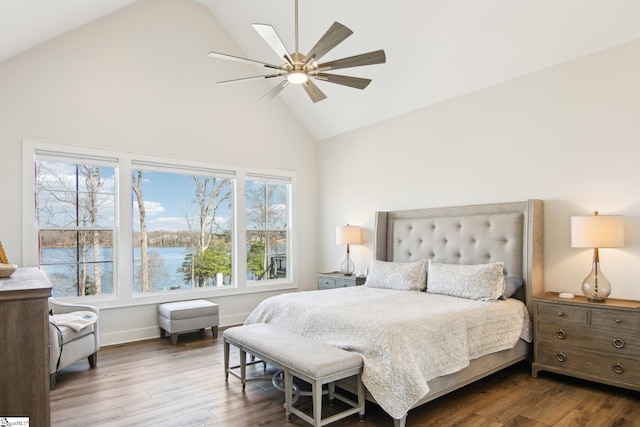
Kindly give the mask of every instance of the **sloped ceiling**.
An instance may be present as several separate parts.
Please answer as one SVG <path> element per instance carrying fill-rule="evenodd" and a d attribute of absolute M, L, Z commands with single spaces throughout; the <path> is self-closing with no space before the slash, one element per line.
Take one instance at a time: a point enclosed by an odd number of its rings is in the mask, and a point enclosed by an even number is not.
<path fill-rule="evenodd" d="M 326 61 L 380 49 L 387 53 L 387 64 L 341 70 L 340 74 L 371 78 L 373 82 L 363 91 L 324 82 L 317 83 L 329 98 L 314 105 L 301 88 L 290 85 L 279 95 L 314 137 L 320 140 L 383 120 L 635 39 L 640 38 L 640 2 L 636 0 L 417 0 L 394 2 L 386 0 L 299 0 L 299 47 L 304 54 L 336 20 L 353 30 L 354 34 L 325 56 Z M 130 4 L 135 0 L 1 0 L 0 5 L 0 61 Z M 227 53 L 271 63 L 278 63 L 278 58 L 252 28 L 251 23 L 272 24 L 290 51 L 294 49 L 294 0 L 194 0 L 208 7 L 240 46 L 241 51 Z M 245 64 L 246 74 L 237 75 L 238 66 L 228 67 L 227 61 L 210 59 L 218 62 L 222 72 L 229 67 L 228 79 L 253 76 L 264 73 L 260 68 Z M 246 83 L 255 87 L 256 101 L 269 89 L 269 85 L 259 81 Z M 212 44 L 211 51 L 220 50 Z"/>

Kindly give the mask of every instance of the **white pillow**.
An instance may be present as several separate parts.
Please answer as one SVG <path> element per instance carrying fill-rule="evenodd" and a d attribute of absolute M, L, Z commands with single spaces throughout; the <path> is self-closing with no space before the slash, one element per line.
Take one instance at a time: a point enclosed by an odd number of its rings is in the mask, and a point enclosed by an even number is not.
<path fill-rule="evenodd" d="M 372 260 L 367 278 L 364 286 L 379 288 L 399 290 L 423 290 L 426 285 L 426 261 L 422 260 L 415 262 L 407 263 Z"/>
<path fill-rule="evenodd" d="M 429 264 L 427 280 L 427 293 L 453 296 L 476 300 L 493 301 L 497 299 L 503 295 L 505 286 L 504 275 L 504 262 L 498 262 L 486 264 L 474 265 L 444 264 L 429 260 Z"/>

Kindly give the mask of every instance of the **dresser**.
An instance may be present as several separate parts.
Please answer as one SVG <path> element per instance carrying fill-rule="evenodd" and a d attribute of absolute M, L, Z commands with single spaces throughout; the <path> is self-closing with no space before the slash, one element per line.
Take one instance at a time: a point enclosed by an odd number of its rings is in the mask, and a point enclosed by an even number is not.
<path fill-rule="evenodd" d="M 29 426 L 50 426 L 49 380 L 49 346 L 48 298 L 51 294 L 51 285 L 37 268 L 20 268 L 9 278 L 0 278 L 0 417 L 29 417 Z"/>
<path fill-rule="evenodd" d="M 318 289 L 320 290 L 362 285 L 365 281 L 365 277 L 358 277 L 353 275 L 347 276 L 339 272 L 332 272 L 330 273 L 318 273 Z"/>
<path fill-rule="evenodd" d="M 640 302 L 636 301 L 609 299 L 604 303 L 592 303 L 580 295 L 570 299 L 559 298 L 558 294 L 549 293 L 542 296 L 534 297 L 533 301 L 535 338 L 534 343 L 534 361 L 532 365 L 532 376 L 536 377 L 539 371 L 543 370 L 640 391 Z"/>

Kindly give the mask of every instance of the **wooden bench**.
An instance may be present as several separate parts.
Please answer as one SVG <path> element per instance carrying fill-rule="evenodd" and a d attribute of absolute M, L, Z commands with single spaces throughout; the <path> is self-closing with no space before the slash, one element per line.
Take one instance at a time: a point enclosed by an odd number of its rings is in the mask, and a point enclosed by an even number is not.
<path fill-rule="evenodd" d="M 290 414 L 293 413 L 316 427 L 325 425 L 356 413 L 363 419 L 365 408 L 365 394 L 361 379 L 363 363 L 360 355 L 296 334 L 268 324 L 260 323 L 226 329 L 223 334 L 224 346 L 225 380 L 230 373 L 240 379 L 244 388 L 246 384 L 246 359 L 247 353 L 284 371 L 286 420 L 290 421 Z M 313 418 L 293 406 L 293 377 L 299 378 L 311 384 L 312 392 Z M 337 398 L 352 407 L 322 420 L 322 386 L 328 383 L 329 399 Z M 356 376 L 357 384 L 357 403 L 350 399 L 336 392 L 333 384 L 336 380 Z M 240 375 L 229 366 L 230 344 L 238 347 L 240 354 Z"/>

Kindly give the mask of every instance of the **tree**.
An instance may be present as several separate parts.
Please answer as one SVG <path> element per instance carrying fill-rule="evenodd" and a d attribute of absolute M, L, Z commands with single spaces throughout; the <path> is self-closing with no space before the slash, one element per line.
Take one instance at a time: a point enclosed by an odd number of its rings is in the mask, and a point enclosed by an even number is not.
<path fill-rule="evenodd" d="M 207 278 L 214 277 L 218 271 L 213 270 L 215 264 L 211 254 L 205 255 L 213 237 L 216 233 L 225 232 L 217 222 L 216 213 L 223 202 L 228 202 L 231 197 L 231 190 L 230 179 L 225 178 L 198 176 L 191 176 L 194 183 L 194 192 L 192 204 L 197 206 L 198 212 L 194 219 L 185 212 L 189 229 L 193 231 L 193 223 L 197 221 L 198 241 L 191 245 L 191 253 L 186 256 L 183 265 L 183 272 L 189 271 L 191 275 L 185 278 L 187 282 L 192 282 L 194 286 L 196 281 L 198 287 L 203 287 Z"/>
<path fill-rule="evenodd" d="M 192 278 L 196 280 L 199 287 L 203 287 L 206 283 L 206 279 L 215 277 L 216 273 L 221 273 L 226 276 L 230 276 L 232 272 L 232 264 L 231 249 L 229 244 L 222 240 L 216 240 L 214 244 L 209 247 L 202 254 L 198 252 L 187 254 L 179 270 L 183 275 L 185 282 L 190 282 Z"/>
<path fill-rule="evenodd" d="M 97 230 L 101 223 L 100 211 L 114 197 L 104 192 L 104 182 L 101 177 L 101 168 L 94 165 L 47 161 L 37 161 L 36 166 L 36 221 L 42 228 L 39 234 L 40 248 L 55 247 L 76 248 L 60 262 L 74 265 L 75 295 L 102 294 L 102 249 L 112 242 L 108 232 Z M 60 291 L 71 284 L 67 278 L 60 278 L 65 284 L 55 283 L 56 290 Z"/>
<path fill-rule="evenodd" d="M 140 245 L 141 261 L 140 270 L 141 292 L 145 293 L 149 291 L 149 266 L 148 243 L 148 237 L 146 221 L 146 213 L 142 189 L 142 180 L 143 170 L 137 170 L 137 176 L 133 175 L 133 190 L 136 196 L 139 213 L 140 233 Z"/>
<path fill-rule="evenodd" d="M 264 279 L 267 271 L 274 270 L 273 277 L 275 277 L 276 265 L 270 265 L 271 261 L 270 256 L 278 255 L 283 238 L 286 242 L 286 228 L 287 212 L 286 208 L 287 192 L 287 186 L 283 184 L 256 180 L 247 182 L 245 203 L 247 226 L 247 236 L 249 247 L 248 261 L 247 269 L 255 274 L 259 280 Z M 255 272 L 258 265 L 263 265 L 260 273 Z M 262 257 L 261 262 L 256 261 L 258 256 Z M 258 241 L 262 242 L 261 246 L 256 245 Z M 272 278 L 271 274 L 265 278 Z M 251 262 L 249 259 L 251 254 Z"/>
<path fill-rule="evenodd" d="M 99 225 L 98 217 L 99 197 L 99 192 L 102 186 L 102 182 L 100 178 L 100 168 L 96 166 L 86 165 L 80 165 L 81 173 L 85 178 L 85 184 L 87 191 L 84 198 L 85 199 L 84 208 L 79 212 L 85 212 L 87 217 L 82 219 L 83 225 L 88 225 L 94 227 Z M 88 255 L 89 244 L 91 245 L 93 260 L 93 274 L 94 280 L 91 294 L 101 295 L 102 291 L 101 274 L 100 253 L 101 248 L 100 241 L 100 236 L 98 230 L 92 230 L 90 233 L 91 242 L 84 242 L 81 253 L 84 258 Z M 81 296 L 86 294 L 85 286 L 87 282 L 87 265 L 86 260 L 83 259 L 82 265 L 83 277 L 81 281 L 83 287 Z"/>
<path fill-rule="evenodd" d="M 257 278 L 262 278 L 265 272 L 265 263 L 264 261 L 265 245 L 264 241 L 260 240 L 251 241 L 249 245 L 249 249 L 247 253 L 247 270 L 253 274 Z"/>

